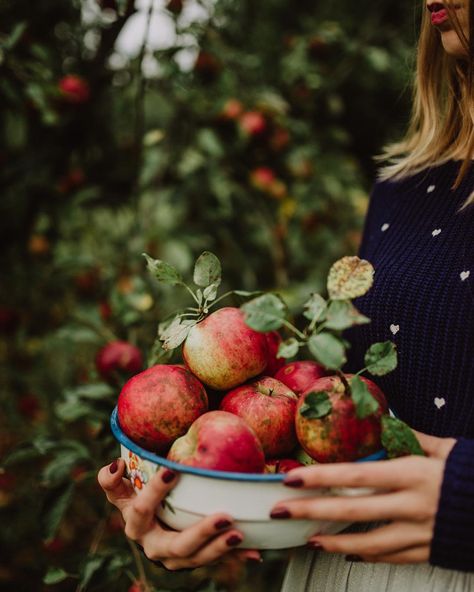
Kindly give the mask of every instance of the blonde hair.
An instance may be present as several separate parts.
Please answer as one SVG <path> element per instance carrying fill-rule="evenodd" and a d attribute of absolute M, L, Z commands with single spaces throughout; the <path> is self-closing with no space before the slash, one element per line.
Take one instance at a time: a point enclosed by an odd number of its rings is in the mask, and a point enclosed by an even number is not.
<path fill-rule="evenodd" d="M 453 187 L 458 187 L 471 165 L 471 156 L 474 152 L 474 87 L 473 83 L 474 45 L 474 30 L 471 21 L 472 10 L 469 10 L 469 39 L 463 31 L 451 1 L 444 3 L 448 11 L 454 29 L 458 35 L 465 50 L 467 59 L 462 60 L 447 54 L 442 45 L 438 31 L 431 25 L 429 12 L 424 7 L 418 46 L 416 75 L 414 84 L 412 114 L 407 133 L 401 141 L 387 146 L 377 160 L 386 163 L 379 171 L 379 179 L 400 179 L 417 173 L 429 166 L 440 165 L 452 159 L 464 161 Z M 474 204 L 474 190 L 463 206 Z"/>

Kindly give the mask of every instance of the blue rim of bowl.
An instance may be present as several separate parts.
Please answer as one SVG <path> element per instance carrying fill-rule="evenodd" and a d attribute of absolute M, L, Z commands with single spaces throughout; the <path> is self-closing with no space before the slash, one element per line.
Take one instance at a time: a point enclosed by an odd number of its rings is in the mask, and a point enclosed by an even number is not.
<path fill-rule="evenodd" d="M 119 425 L 117 407 L 115 407 L 111 415 L 110 422 L 112 432 L 117 441 L 124 446 L 130 451 L 144 459 L 159 465 L 180 473 L 186 473 L 204 477 L 227 480 L 238 481 L 261 482 L 282 482 L 286 476 L 284 473 L 278 474 L 244 473 L 219 471 L 197 468 L 171 461 L 141 447 L 131 440 L 122 430 Z M 378 461 L 387 457 L 385 450 L 381 450 L 371 455 L 355 461 L 356 462 Z"/>

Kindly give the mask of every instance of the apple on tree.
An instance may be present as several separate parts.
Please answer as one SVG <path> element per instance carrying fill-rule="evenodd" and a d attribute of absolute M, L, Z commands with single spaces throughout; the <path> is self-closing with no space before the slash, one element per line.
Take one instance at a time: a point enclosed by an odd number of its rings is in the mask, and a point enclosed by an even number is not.
<path fill-rule="evenodd" d="M 297 443 L 295 429 L 295 415 L 297 396 L 287 386 L 272 377 L 264 377 L 259 380 L 246 384 L 228 392 L 222 400 L 219 409 L 238 415 L 251 427 L 261 442 L 266 458 L 288 455 L 295 447 Z"/>
<path fill-rule="evenodd" d="M 175 441 L 169 450 L 167 459 L 190 466 L 222 471 L 250 473 L 260 473 L 264 471 L 265 459 L 261 444 L 254 432 L 240 417 L 225 411 L 218 410 L 208 412 L 200 416 L 191 426 L 186 434 Z"/>
<path fill-rule="evenodd" d="M 117 377 L 117 375 L 122 373 L 130 376 L 139 373 L 143 368 L 143 361 L 141 351 L 133 344 L 123 341 L 112 341 L 100 349 L 96 356 L 96 366 L 99 373 L 106 381 L 114 381 Z"/>

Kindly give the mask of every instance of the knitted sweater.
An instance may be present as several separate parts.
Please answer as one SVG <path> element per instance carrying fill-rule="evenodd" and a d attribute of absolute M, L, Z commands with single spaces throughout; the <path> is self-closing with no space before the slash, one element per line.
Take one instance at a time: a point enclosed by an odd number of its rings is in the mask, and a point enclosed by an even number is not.
<path fill-rule="evenodd" d="M 386 395 L 395 414 L 417 430 L 441 437 L 457 437 L 458 441 L 447 460 L 435 528 L 430 561 L 433 565 L 466 571 L 474 571 L 474 205 L 458 211 L 474 189 L 474 170 L 470 172 L 457 190 L 451 190 L 460 163 L 451 161 L 400 181 L 385 181 L 376 184 L 371 199 L 359 256 L 371 261 L 375 269 L 374 285 L 368 293 L 355 301 L 356 306 L 371 319 L 371 323 L 348 331 L 348 337 L 352 344 L 348 370 L 358 370 L 364 366 L 363 359 L 366 349 L 374 342 L 389 340 L 396 342 L 399 358 L 398 369 L 376 380 Z"/>

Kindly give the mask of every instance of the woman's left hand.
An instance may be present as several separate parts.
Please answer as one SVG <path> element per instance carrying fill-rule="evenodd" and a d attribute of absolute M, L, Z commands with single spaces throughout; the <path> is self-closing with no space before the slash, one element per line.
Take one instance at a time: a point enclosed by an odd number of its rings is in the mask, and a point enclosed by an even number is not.
<path fill-rule="evenodd" d="M 319 464 L 291 471 L 284 480 L 287 486 L 309 489 L 323 487 L 366 487 L 381 490 L 375 494 L 352 497 L 314 497 L 281 501 L 273 508 L 271 518 L 285 518 L 344 521 L 353 522 L 390 521 L 388 524 L 363 533 L 332 535 L 315 535 L 307 541 L 310 548 L 345 554 L 354 560 L 391 563 L 419 563 L 428 561 L 446 459 L 455 443 L 454 439 L 443 439 L 415 432 L 427 456 L 412 456 L 379 462 Z"/>

